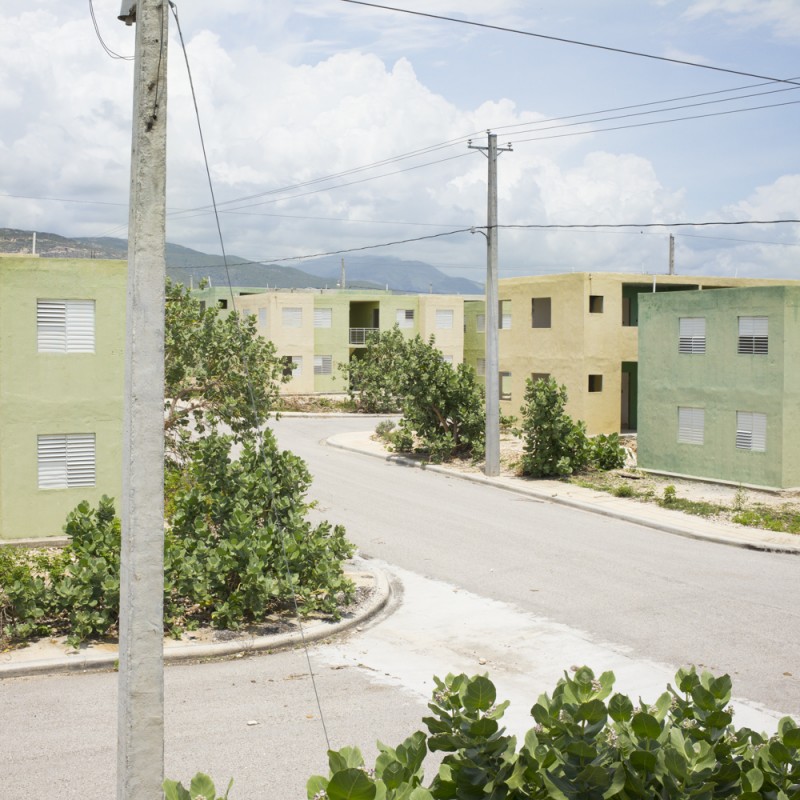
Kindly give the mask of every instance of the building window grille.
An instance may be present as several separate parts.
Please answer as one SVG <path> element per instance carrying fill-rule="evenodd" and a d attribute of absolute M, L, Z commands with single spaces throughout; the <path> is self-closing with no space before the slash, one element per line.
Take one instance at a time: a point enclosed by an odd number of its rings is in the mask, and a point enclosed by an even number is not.
<path fill-rule="evenodd" d="M 95 434 L 73 434 L 39 435 L 37 441 L 38 489 L 49 489 L 92 487 L 96 485 L 96 447 Z"/>
<path fill-rule="evenodd" d="M 314 328 L 332 328 L 332 308 L 314 308 Z"/>
<path fill-rule="evenodd" d="M 688 444 L 703 445 L 704 441 L 704 409 L 695 407 L 678 407 L 678 442 Z"/>
<path fill-rule="evenodd" d="M 704 354 L 706 351 L 706 320 L 702 317 L 687 317 L 679 319 L 679 353 L 684 354 Z"/>
<path fill-rule="evenodd" d="M 93 353 L 95 349 L 95 300 L 37 300 L 37 344 L 38 352 L 47 353 Z"/>
<path fill-rule="evenodd" d="M 736 411 L 736 448 L 746 450 L 762 452 L 766 451 L 766 414 L 756 412 Z"/>
<path fill-rule="evenodd" d="M 283 327 L 290 328 L 302 328 L 302 308 L 298 307 L 284 307 L 282 310 L 282 321 Z"/>
<path fill-rule="evenodd" d="M 319 355 L 314 357 L 314 375 L 332 375 L 332 355 Z"/>
<path fill-rule="evenodd" d="M 738 317 L 738 354 L 763 355 L 768 355 L 768 317 L 764 316 Z"/>

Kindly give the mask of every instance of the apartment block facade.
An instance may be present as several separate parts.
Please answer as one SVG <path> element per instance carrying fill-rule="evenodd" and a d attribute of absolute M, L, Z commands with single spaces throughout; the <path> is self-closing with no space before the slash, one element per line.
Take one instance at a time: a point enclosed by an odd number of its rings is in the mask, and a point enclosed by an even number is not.
<path fill-rule="evenodd" d="M 797 285 L 738 288 L 687 292 L 679 296 L 660 294 L 641 297 L 638 466 L 653 471 L 774 488 L 800 488 L 800 289 Z"/>
<path fill-rule="evenodd" d="M 235 300 L 236 311 L 255 316 L 259 333 L 275 344 L 278 355 L 284 359 L 289 380 L 281 389 L 286 394 L 342 393 L 347 389 L 337 366 L 359 357 L 370 333 L 390 330 L 396 325 L 409 337 L 419 335 L 426 341 L 433 335 L 437 347 L 449 363 L 458 364 L 464 359 L 464 299 L 459 296 L 435 295 L 407 295 L 376 291 L 346 290 L 284 290 L 253 294 L 239 294 Z"/>
<path fill-rule="evenodd" d="M 519 415 L 527 379 L 551 376 L 566 387 L 568 395 L 567 412 L 575 419 L 585 420 L 589 435 L 637 430 L 643 402 L 639 394 L 640 362 L 638 332 L 641 298 L 686 292 L 692 290 L 740 285 L 779 285 L 786 282 L 734 278 L 637 275 L 616 273 L 571 273 L 499 280 L 499 357 L 501 409 L 503 414 Z"/>
<path fill-rule="evenodd" d="M 67 514 L 84 499 L 96 504 L 103 494 L 121 499 L 121 481 L 126 284 L 127 262 L 83 259 L 51 259 L 7 256 L 0 259 L 0 539 L 10 539 L 60 536 Z"/>

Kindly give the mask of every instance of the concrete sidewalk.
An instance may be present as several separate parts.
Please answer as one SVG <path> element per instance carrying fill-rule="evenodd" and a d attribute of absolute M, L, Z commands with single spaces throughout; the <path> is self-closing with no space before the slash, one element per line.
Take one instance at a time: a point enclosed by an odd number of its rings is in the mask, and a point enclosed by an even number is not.
<path fill-rule="evenodd" d="M 304 643 L 319 641 L 361 625 L 384 609 L 391 595 L 390 584 L 384 572 L 359 557 L 345 564 L 345 572 L 355 583 L 359 592 L 359 598 L 352 608 L 338 621 L 314 620 L 298 622 L 294 619 L 287 622 L 282 620 L 273 626 L 276 630 L 263 635 L 226 631 L 210 631 L 184 632 L 182 639 L 164 638 L 164 659 L 167 664 L 220 658 L 239 657 L 244 654 L 293 648 Z M 116 669 L 118 660 L 118 647 L 116 643 L 86 643 L 77 648 L 69 647 L 61 636 L 59 639 L 43 639 L 28 646 L 0 653 L 0 679 L 69 672 Z"/>
<path fill-rule="evenodd" d="M 754 550 L 800 555 L 800 535 L 769 531 L 703 518 L 664 508 L 654 503 L 643 502 L 554 480 L 502 476 L 489 478 L 480 473 L 465 472 L 447 465 L 430 464 L 387 452 L 381 443 L 373 439 L 371 431 L 337 434 L 326 441 L 330 446 L 352 451 L 405 465 L 424 469 L 480 484 L 495 486 L 512 492 L 641 525 L 671 534 Z"/>

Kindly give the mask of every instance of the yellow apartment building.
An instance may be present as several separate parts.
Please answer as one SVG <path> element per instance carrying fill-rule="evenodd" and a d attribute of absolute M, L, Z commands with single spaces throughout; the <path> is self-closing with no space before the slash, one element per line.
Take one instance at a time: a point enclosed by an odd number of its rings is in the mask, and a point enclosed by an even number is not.
<path fill-rule="evenodd" d="M 637 430 L 638 363 L 638 297 L 644 293 L 782 284 L 787 281 L 712 277 L 607 273 L 570 273 L 499 280 L 499 365 L 502 414 L 518 416 L 522 407 L 527 379 L 551 376 L 567 387 L 568 401 L 566 411 L 575 419 L 585 420 L 589 435 Z"/>

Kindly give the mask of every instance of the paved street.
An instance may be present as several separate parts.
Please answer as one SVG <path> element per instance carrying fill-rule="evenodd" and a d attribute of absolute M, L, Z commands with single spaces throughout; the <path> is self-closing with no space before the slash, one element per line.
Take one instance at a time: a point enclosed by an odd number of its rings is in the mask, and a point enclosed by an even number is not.
<path fill-rule="evenodd" d="M 800 557 L 758 552 L 678 537 L 622 521 L 586 513 L 492 488 L 323 446 L 322 442 L 337 431 L 369 429 L 375 421 L 354 419 L 304 419 L 284 417 L 275 426 L 281 444 L 306 458 L 314 477 L 311 495 L 319 501 L 319 514 L 344 524 L 364 555 L 380 559 L 414 573 L 450 583 L 481 597 L 497 600 L 582 633 L 592 642 L 603 643 L 636 659 L 662 663 L 671 669 L 690 662 L 733 677 L 735 694 L 770 708 L 800 716 L 800 613 L 796 601 L 800 575 Z"/>
<path fill-rule="evenodd" d="M 366 419 L 286 419 L 274 424 L 281 444 L 307 459 L 314 478 L 315 514 L 346 525 L 351 540 L 390 575 L 395 591 L 389 613 L 335 641 L 310 648 L 331 745 L 356 744 L 372 756 L 376 738 L 393 745 L 420 726 L 433 674 L 488 671 L 512 705 L 505 719 L 514 733 L 527 729 L 529 705 L 571 664 L 587 663 L 598 671 L 614 669 L 620 689 L 654 699 L 679 664 L 694 663 L 732 675 L 738 703 L 736 723 L 770 728 L 781 711 L 800 717 L 796 596 L 800 559 L 695 541 L 323 445 L 329 435 L 375 424 Z M 166 669 L 166 763 L 168 776 L 185 779 L 201 768 L 222 784 L 235 777 L 232 800 L 303 798 L 306 777 L 325 768 L 325 741 L 304 652 L 295 651 Z M 114 796 L 116 679 L 115 673 L 0 680 L 0 774 L 5 796 L 15 800 L 40 794 L 91 800 Z"/>

